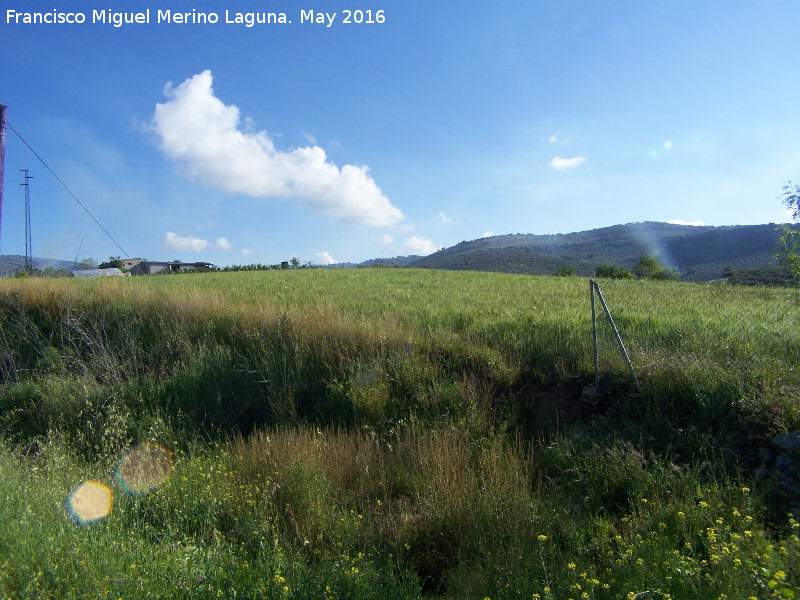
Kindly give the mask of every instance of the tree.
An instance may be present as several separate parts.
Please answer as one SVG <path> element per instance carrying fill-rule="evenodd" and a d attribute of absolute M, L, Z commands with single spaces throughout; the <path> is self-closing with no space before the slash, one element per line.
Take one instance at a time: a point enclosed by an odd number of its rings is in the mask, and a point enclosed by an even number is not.
<path fill-rule="evenodd" d="M 633 271 L 636 276 L 641 279 L 670 280 L 676 280 L 680 277 L 677 268 L 671 267 L 663 267 L 658 260 L 650 256 L 642 256 Z"/>
<path fill-rule="evenodd" d="M 92 258 L 87 258 L 81 260 L 78 266 L 78 270 L 89 270 L 98 268 L 98 263 Z"/>
<path fill-rule="evenodd" d="M 576 276 L 576 272 L 574 268 L 567 264 L 563 264 L 558 268 L 556 272 L 556 276 L 565 277 L 569 277 Z"/>
<path fill-rule="evenodd" d="M 783 200 L 784 203 L 791 212 L 792 210 L 792 216 L 793 220 L 800 220 L 800 185 L 793 185 L 790 179 L 787 186 L 782 187 L 783 193 L 778 198 Z"/>
<path fill-rule="evenodd" d="M 117 268 L 122 270 L 124 265 L 123 261 L 121 260 L 119 256 L 113 257 L 115 256 L 110 256 L 108 261 L 99 264 L 97 268 L 101 269 L 112 268 Z"/>
<path fill-rule="evenodd" d="M 657 279 L 662 270 L 660 263 L 654 258 L 650 256 L 641 256 L 639 261 L 633 271 L 633 272 L 638 278 Z"/>
<path fill-rule="evenodd" d="M 781 246 L 776 255 L 781 264 L 788 265 L 794 276 L 800 276 L 800 231 L 792 228 L 786 225 L 783 225 L 779 228 L 783 233 L 779 240 Z M 793 185 L 790 180 L 787 186 L 783 186 L 783 192 L 777 199 L 781 199 L 792 214 L 792 218 L 796 221 L 800 220 L 800 185 Z"/>
<path fill-rule="evenodd" d="M 621 279 L 633 279 L 633 275 L 627 268 L 619 267 L 615 265 L 598 265 L 594 276 L 598 278 Z"/>

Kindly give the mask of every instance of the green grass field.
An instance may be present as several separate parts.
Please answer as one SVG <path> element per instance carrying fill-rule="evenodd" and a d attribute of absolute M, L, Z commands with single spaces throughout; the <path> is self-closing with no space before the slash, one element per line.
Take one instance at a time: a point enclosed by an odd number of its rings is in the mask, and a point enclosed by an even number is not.
<path fill-rule="evenodd" d="M 599 281 L 641 383 L 636 388 L 605 317 L 598 319 L 602 396 L 596 406 L 581 402 L 581 389 L 594 380 L 588 279 L 378 268 L 350 270 L 298 270 L 93 280 L 3 279 L 0 286 L 0 591 L 10 598 L 488 598 L 562 599 L 674 598 L 796 598 L 800 581 L 800 544 L 792 510 L 800 512 L 800 497 L 777 474 L 763 474 L 764 450 L 778 433 L 800 429 L 800 296 L 797 291 L 667 282 Z M 120 476 L 131 449 L 141 444 L 171 455 L 169 476 L 141 491 Z M 86 525 L 70 514 L 69 494 L 90 479 L 106 486 L 114 496 L 110 514 Z"/>

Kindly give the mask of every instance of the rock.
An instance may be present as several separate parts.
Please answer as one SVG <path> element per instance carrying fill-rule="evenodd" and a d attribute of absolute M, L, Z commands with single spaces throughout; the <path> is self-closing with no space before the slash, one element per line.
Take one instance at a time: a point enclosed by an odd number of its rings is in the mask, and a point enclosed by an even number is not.
<path fill-rule="evenodd" d="M 786 453 L 781 453 L 776 460 L 775 469 L 788 475 L 792 474 L 796 469 L 795 461 Z"/>
<path fill-rule="evenodd" d="M 598 388 L 593 386 L 588 386 L 583 388 L 582 395 L 582 401 L 588 403 L 593 406 L 596 406 L 600 400 L 602 394 Z"/>
<path fill-rule="evenodd" d="M 788 432 L 780 434 L 771 441 L 773 445 L 788 453 L 796 456 L 800 455 L 800 431 L 795 431 L 793 432 Z"/>
<path fill-rule="evenodd" d="M 770 463 L 774 459 L 774 455 L 771 449 L 767 447 L 762 446 L 759 450 L 759 457 L 764 464 Z"/>

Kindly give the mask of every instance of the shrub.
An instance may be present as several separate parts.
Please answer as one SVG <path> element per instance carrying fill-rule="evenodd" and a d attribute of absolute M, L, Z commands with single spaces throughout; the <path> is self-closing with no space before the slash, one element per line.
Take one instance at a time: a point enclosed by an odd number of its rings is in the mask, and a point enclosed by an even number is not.
<path fill-rule="evenodd" d="M 677 268 L 673 267 L 665 267 L 661 265 L 657 259 L 649 256 L 642 256 L 633 271 L 636 276 L 641 279 L 668 280 L 676 280 L 680 278 Z"/>
<path fill-rule="evenodd" d="M 556 276 L 565 277 L 569 277 L 576 276 L 576 272 L 574 268 L 567 264 L 562 264 L 557 270 L 555 274 Z"/>
<path fill-rule="evenodd" d="M 635 278 L 627 268 L 619 267 L 615 265 L 599 265 L 596 269 L 595 277 L 599 278 L 620 279 L 631 279 Z"/>

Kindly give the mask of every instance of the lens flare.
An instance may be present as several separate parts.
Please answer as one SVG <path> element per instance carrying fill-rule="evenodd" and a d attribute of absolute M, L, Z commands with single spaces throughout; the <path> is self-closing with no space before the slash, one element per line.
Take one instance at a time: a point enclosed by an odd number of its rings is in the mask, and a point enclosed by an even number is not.
<path fill-rule="evenodd" d="M 82 484 L 70 494 L 66 502 L 67 511 L 72 519 L 77 523 L 83 525 L 93 523 L 106 517 L 111 513 L 113 502 L 113 492 L 106 484 L 90 480 Z"/>
<path fill-rule="evenodd" d="M 116 470 L 116 478 L 124 490 L 131 494 L 138 494 L 152 490 L 166 482 L 173 470 L 173 454 L 170 449 L 162 445 L 151 443 L 142 443 L 133 448 L 120 462 Z"/>

